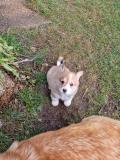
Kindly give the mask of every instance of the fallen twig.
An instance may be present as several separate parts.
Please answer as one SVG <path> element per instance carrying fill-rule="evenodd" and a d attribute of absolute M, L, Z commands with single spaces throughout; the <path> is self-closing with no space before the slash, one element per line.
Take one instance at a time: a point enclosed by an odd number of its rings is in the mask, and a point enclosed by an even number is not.
<path fill-rule="evenodd" d="M 82 100 L 84 98 L 88 90 L 88 89 L 87 87 L 82 97 Z"/>
<path fill-rule="evenodd" d="M 26 57 L 26 59 L 19 61 L 12 63 L 15 65 L 17 65 L 21 63 L 32 62 L 33 62 L 35 58 L 31 59 L 27 59 Z"/>

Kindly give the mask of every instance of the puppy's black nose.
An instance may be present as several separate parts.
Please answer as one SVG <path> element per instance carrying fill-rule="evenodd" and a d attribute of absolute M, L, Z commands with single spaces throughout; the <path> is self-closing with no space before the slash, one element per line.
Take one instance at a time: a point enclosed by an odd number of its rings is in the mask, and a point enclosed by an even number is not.
<path fill-rule="evenodd" d="M 65 89 L 63 89 L 63 91 L 65 94 L 67 90 Z"/>

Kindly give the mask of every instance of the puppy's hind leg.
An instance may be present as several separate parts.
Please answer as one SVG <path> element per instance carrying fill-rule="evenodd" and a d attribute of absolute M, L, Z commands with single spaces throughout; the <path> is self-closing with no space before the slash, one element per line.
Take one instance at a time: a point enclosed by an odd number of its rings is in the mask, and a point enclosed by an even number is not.
<path fill-rule="evenodd" d="M 52 104 L 54 106 L 58 106 L 59 104 L 59 99 L 51 94 Z"/>

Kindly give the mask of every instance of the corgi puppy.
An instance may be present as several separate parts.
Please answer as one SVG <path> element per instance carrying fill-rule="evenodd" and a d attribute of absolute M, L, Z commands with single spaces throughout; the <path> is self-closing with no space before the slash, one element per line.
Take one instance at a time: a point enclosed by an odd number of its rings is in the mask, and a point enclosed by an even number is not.
<path fill-rule="evenodd" d="M 63 57 L 59 57 L 57 63 L 57 65 L 50 68 L 47 74 L 47 78 L 49 89 L 51 90 L 51 94 L 52 104 L 54 106 L 58 106 L 59 102 L 59 100 L 61 100 L 63 101 L 65 106 L 70 106 L 73 98 L 76 94 L 79 86 L 79 80 L 82 75 L 83 75 L 83 71 L 80 71 L 76 73 L 72 72 L 64 65 L 64 61 Z"/>
<path fill-rule="evenodd" d="M 0 155 L 0 160 L 120 160 L 120 121 L 115 120 L 110 118 L 98 116 L 92 116 L 85 119 L 83 119 L 81 123 L 71 125 L 67 127 L 60 129 L 56 131 L 51 131 L 44 133 L 38 135 L 31 138 L 30 139 L 19 142 L 14 142 L 8 150 Z"/>

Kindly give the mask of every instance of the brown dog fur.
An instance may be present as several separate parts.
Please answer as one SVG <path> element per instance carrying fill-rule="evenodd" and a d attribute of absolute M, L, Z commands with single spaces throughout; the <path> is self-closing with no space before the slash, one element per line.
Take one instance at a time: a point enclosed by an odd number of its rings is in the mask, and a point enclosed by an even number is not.
<path fill-rule="evenodd" d="M 0 160 L 120 160 L 120 121 L 115 120 L 105 117 L 96 116 L 92 116 L 90 117 L 85 119 L 80 123 L 71 125 L 67 127 L 60 129 L 56 131 L 53 131 L 41 134 L 29 139 L 21 142 L 14 142 L 10 148 L 4 153 L 0 155 Z"/>

